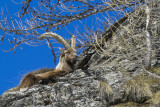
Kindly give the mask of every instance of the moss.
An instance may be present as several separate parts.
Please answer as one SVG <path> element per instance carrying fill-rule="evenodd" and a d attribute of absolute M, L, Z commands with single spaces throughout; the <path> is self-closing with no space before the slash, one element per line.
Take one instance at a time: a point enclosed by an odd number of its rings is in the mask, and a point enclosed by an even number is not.
<path fill-rule="evenodd" d="M 148 71 L 154 73 L 155 73 L 160 76 L 160 67 L 153 67 Z"/>

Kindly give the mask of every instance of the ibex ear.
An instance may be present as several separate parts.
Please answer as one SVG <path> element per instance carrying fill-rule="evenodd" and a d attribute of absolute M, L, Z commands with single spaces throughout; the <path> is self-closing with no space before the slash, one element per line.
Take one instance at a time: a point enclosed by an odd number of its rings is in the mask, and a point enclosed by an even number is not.
<path fill-rule="evenodd" d="M 71 40 L 71 48 L 75 49 L 76 47 L 76 39 L 74 35 L 72 35 Z"/>

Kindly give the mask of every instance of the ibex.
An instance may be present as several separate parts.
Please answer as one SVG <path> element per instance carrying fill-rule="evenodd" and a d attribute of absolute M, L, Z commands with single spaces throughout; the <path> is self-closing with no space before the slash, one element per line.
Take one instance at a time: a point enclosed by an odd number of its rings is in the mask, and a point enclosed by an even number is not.
<path fill-rule="evenodd" d="M 48 71 L 43 73 L 38 74 L 34 73 L 30 73 L 25 76 L 21 81 L 20 85 L 18 86 L 18 90 L 23 91 L 25 88 L 25 90 L 30 87 L 36 84 L 46 84 L 50 81 L 54 81 L 56 77 L 62 76 L 73 71 L 74 63 L 76 62 L 77 56 L 75 47 L 76 45 L 76 41 L 75 36 L 72 36 L 71 39 L 71 47 L 61 36 L 51 32 L 49 32 L 42 34 L 40 37 L 40 39 L 47 37 L 53 38 L 57 40 L 65 47 L 65 51 L 64 49 L 61 53 L 59 62 L 55 69 L 55 70 Z"/>

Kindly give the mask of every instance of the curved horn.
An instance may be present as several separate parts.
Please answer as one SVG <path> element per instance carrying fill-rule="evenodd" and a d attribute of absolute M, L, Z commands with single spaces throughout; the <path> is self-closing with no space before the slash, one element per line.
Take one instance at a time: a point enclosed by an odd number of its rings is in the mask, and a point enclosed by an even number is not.
<path fill-rule="evenodd" d="M 70 48 L 69 43 L 67 43 L 65 39 L 59 35 L 55 33 L 49 32 L 47 32 L 45 33 L 41 35 L 40 35 L 39 39 L 41 39 L 47 37 L 53 38 L 57 40 L 59 41 L 57 42 L 60 42 L 66 49 Z"/>
<path fill-rule="evenodd" d="M 71 40 L 71 48 L 75 49 L 76 47 L 76 39 L 74 35 L 72 35 Z"/>

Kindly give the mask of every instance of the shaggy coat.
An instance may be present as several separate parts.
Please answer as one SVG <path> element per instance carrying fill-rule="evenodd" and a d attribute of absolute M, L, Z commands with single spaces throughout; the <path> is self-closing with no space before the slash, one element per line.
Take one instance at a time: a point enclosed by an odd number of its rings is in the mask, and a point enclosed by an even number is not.
<path fill-rule="evenodd" d="M 75 61 L 76 63 L 77 56 L 75 48 L 75 42 L 76 44 L 75 38 L 76 37 L 72 36 L 71 41 L 71 48 L 67 43 L 62 37 L 56 34 L 49 32 L 44 34 L 41 36 L 46 37 L 51 37 L 57 39 L 59 42 L 63 44 L 66 49 L 61 52 L 60 59 L 58 64 L 55 69 L 56 70 L 50 70 L 46 72 L 38 73 L 33 72 L 26 75 L 26 77 L 25 75 L 21 81 L 20 85 L 18 86 L 18 90 L 22 91 L 25 90 L 30 87 L 36 84 L 48 84 L 50 82 L 56 82 L 56 79 L 57 77 L 66 75 L 68 73 L 73 72 Z"/>

